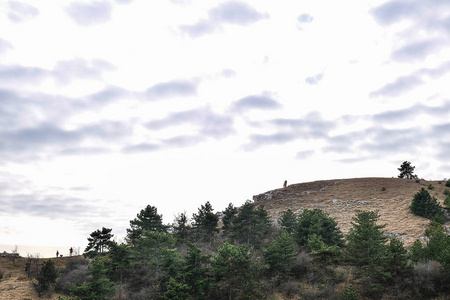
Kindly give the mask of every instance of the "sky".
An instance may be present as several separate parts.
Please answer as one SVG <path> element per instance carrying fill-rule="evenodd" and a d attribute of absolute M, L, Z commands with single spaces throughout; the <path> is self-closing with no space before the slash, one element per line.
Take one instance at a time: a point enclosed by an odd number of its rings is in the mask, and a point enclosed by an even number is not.
<path fill-rule="evenodd" d="M 281 187 L 286 179 L 289 184 L 319 180 L 364 177 L 396 177 L 402 161 L 411 161 L 419 178 L 439 180 L 450 177 L 450 83 L 450 0 L 344 0 L 340 1 L 192 0 L 149 0 L 39 1 L 0 1 L 0 244 L 48 247 L 85 248 L 90 233 L 103 227 L 112 228 L 116 240 L 122 241 L 130 222 L 147 205 L 156 206 L 166 223 L 171 223 L 178 214 L 184 212 L 190 217 L 208 200 L 216 211 L 222 211 L 230 202 L 238 207 L 254 195 Z"/>

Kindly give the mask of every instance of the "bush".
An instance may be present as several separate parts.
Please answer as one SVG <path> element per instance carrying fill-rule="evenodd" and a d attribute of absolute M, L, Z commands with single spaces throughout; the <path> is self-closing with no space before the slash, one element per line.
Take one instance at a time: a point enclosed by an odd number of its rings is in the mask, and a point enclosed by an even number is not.
<path fill-rule="evenodd" d="M 84 283 L 88 278 L 89 274 L 88 265 L 88 261 L 84 259 L 81 259 L 68 262 L 65 268 L 61 270 L 60 275 L 57 281 L 56 290 L 60 292 L 65 294 L 69 294 L 71 289 L 72 285 L 78 286 Z"/>
<path fill-rule="evenodd" d="M 448 179 L 446 183 L 445 186 L 450 187 L 450 179 L 449 180 Z"/>
<path fill-rule="evenodd" d="M 443 193 L 445 194 L 443 195 L 449 196 L 450 195 L 450 191 L 447 189 L 445 189 Z"/>
<path fill-rule="evenodd" d="M 446 208 L 450 208 L 450 196 L 447 196 L 444 201 L 444 206 L 445 204 Z"/>
<path fill-rule="evenodd" d="M 359 299 L 357 291 L 354 289 L 352 285 L 349 285 L 345 290 L 341 298 L 341 300 L 357 300 Z"/>
<path fill-rule="evenodd" d="M 383 186 L 381 189 L 381 191 L 386 191 L 386 187 Z"/>
<path fill-rule="evenodd" d="M 429 184 L 428 187 L 429 190 L 434 190 L 434 186 L 431 184 Z"/>
<path fill-rule="evenodd" d="M 442 275 L 441 268 L 441 264 L 436 261 L 432 260 L 430 261 L 420 262 L 415 265 L 413 272 L 413 277 L 414 287 L 421 296 L 434 296 L 439 292 L 439 288 Z"/>
<path fill-rule="evenodd" d="M 411 212 L 416 215 L 430 219 L 434 217 L 436 214 L 441 213 L 440 206 L 435 198 L 430 195 L 423 187 L 419 192 L 415 194 L 410 207 Z"/>
<path fill-rule="evenodd" d="M 321 237 L 324 243 L 329 246 L 336 245 L 338 246 L 343 245 L 343 234 L 337 226 L 337 222 L 331 217 L 326 213 L 319 209 L 312 209 L 314 210 L 305 209 L 298 217 L 298 221 L 296 230 L 294 235 L 296 240 L 299 245 L 306 245 L 308 241 L 309 236 L 315 234 Z"/>
<path fill-rule="evenodd" d="M 45 292 L 49 292 L 52 285 L 53 286 L 56 282 L 56 280 L 58 276 L 58 271 L 55 267 L 53 261 L 49 260 L 47 260 L 42 266 L 37 277 L 37 284 L 35 284 L 35 287 L 37 291 L 39 296 L 42 296 Z"/>

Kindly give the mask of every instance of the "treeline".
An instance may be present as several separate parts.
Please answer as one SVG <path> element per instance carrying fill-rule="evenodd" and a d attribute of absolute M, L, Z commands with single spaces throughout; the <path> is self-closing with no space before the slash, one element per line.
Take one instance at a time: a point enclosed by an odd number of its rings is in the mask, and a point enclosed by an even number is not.
<path fill-rule="evenodd" d="M 399 299 L 426 299 L 448 292 L 450 288 L 450 239 L 441 223 L 431 222 L 428 232 L 429 240 L 425 245 L 418 241 L 407 251 L 400 240 L 388 238 L 383 232 L 384 224 L 378 224 L 379 214 L 375 211 L 360 211 L 355 215 L 348 235 L 344 237 L 335 220 L 321 209 L 303 210 L 299 215 L 288 209 L 280 217 L 277 222 L 273 222 L 264 208 L 249 201 L 237 209 L 231 203 L 221 213 L 216 213 L 208 201 L 190 218 L 184 213 L 179 214 L 171 225 L 165 224 L 156 207 L 149 205 L 140 211 L 130 223 L 125 241 L 119 244 L 113 240 L 112 228 L 102 228 L 91 233 L 85 253 L 85 258 L 68 264 L 54 281 L 56 290 L 68 296 L 61 299 L 132 299 L 271 299 L 275 294 L 287 298 L 310 299 L 355 299 L 368 298 L 379 299 L 384 295 Z"/>

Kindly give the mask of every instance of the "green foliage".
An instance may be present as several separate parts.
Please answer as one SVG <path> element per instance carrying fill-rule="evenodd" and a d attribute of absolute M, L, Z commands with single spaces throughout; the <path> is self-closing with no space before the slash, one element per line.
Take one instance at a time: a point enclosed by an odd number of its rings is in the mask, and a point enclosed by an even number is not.
<path fill-rule="evenodd" d="M 112 229 L 103 227 L 101 230 L 97 230 L 91 233 L 89 239 L 88 237 L 88 242 L 89 242 L 85 250 L 84 254 L 86 257 L 93 258 L 98 255 L 102 254 L 107 251 L 109 247 L 109 243 L 110 243 L 113 236 L 111 233 Z"/>
<path fill-rule="evenodd" d="M 450 196 L 450 191 L 447 189 L 445 189 L 443 193 L 444 195 L 449 196 Z"/>
<path fill-rule="evenodd" d="M 407 251 L 404 247 L 403 243 L 399 240 L 395 239 L 391 239 L 387 251 L 387 268 L 392 276 L 396 277 L 402 274 L 407 270 L 408 266 L 408 256 Z"/>
<path fill-rule="evenodd" d="M 45 292 L 49 292 L 50 288 L 56 284 L 56 280 L 58 276 L 58 271 L 55 267 L 53 261 L 49 260 L 45 261 L 47 262 L 44 262 L 36 278 L 37 279 L 37 283 L 35 286 L 39 296 L 42 296 Z"/>
<path fill-rule="evenodd" d="M 426 189 L 422 188 L 419 192 L 415 194 L 410 207 L 411 212 L 416 215 L 431 219 L 433 217 L 438 213 L 440 213 L 440 206 L 435 198 L 430 195 Z"/>
<path fill-rule="evenodd" d="M 190 231 L 191 230 L 191 226 L 189 225 L 189 221 L 187 216 L 186 213 L 180 213 L 176 218 L 173 227 L 173 232 L 175 236 L 179 241 L 183 241 L 187 239 Z"/>
<path fill-rule="evenodd" d="M 357 291 L 354 289 L 352 285 L 349 285 L 344 291 L 344 293 L 342 295 L 341 300 L 357 300 L 359 299 Z"/>
<path fill-rule="evenodd" d="M 106 300 L 111 299 L 114 293 L 115 289 L 114 284 L 107 278 L 106 273 L 107 271 L 104 266 L 104 257 L 96 257 L 92 262 L 92 264 L 89 269 L 91 274 L 91 276 L 89 280 L 78 286 L 73 286 L 71 290 L 71 295 L 75 297 L 76 300 Z"/>
<path fill-rule="evenodd" d="M 198 213 L 193 215 L 193 228 L 196 234 L 197 234 L 197 238 L 206 241 L 211 241 L 215 233 L 216 233 L 220 230 L 217 228 L 219 217 L 212 211 L 214 211 L 209 201 L 208 201 L 198 209 Z"/>
<path fill-rule="evenodd" d="M 359 211 L 353 219 L 352 226 L 349 232 L 347 248 L 351 258 L 359 265 L 379 265 L 384 262 L 386 251 L 386 244 L 387 238 L 383 235 L 382 230 L 386 225 L 377 225 L 376 223 L 379 217 L 378 211 Z"/>
<path fill-rule="evenodd" d="M 450 209 L 450 196 L 447 196 L 445 199 L 443 204 L 445 205 L 447 209 Z"/>
<path fill-rule="evenodd" d="M 311 250 L 310 254 L 318 260 L 330 263 L 335 262 L 342 256 L 342 251 L 338 246 L 334 245 L 329 246 L 323 242 L 322 237 L 315 234 L 309 236 L 307 245 Z"/>
<path fill-rule="evenodd" d="M 434 235 L 435 233 L 440 232 L 444 232 L 444 228 L 442 224 L 440 222 L 433 220 L 432 220 L 429 225 L 425 231 L 425 235 L 428 237 L 430 237 Z"/>
<path fill-rule="evenodd" d="M 402 178 L 413 179 L 414 177 L 413 173 L 414 173 L 415 166 L 412 166 L 411 163 L 412 162 L 404 161 L 398 169 L 400 172 L 401 173 L 397 176 L 400 178 Z"/>
<path fill-rule="evenodd" d="M 450 187 L 450 178 L 448 181 L 447 179 L 445 186 Z"/>
<path fill-rule="evenodd" d="M 283 272 L 285 273 L 288 272 L 292 265 L 296 254 L 296 245 L 292 237 L 287 231 L 283 231 L 280 235 L 267 246 L 263 251 L 264 256 L 266 264 L 268 264 L 270 272 L 274 272 L 278 273 Z"/>
<path fill-rule="evenodd" d="M 420 240 L 416 240 L 413 244 L 410 249 L 409 254 L 410 259 L 414 262 L 417 262 L 425 258 L 425 255 L 424 248 L 421 241 Z"/>
<path fill-rule="evenodd" d="M 157 208 L 148 204 L 146 208 L 142 209 L 135 219 L 130 221 L 130 227 L 127 231 L 127 238 L 131 243 L 137 240 L 142 236 L 144 231 L 161 232 L 167 232 L 167 226 L 162 223 L 163 217 L 157 213 Z"/>
<path fill-rule="evenodd" d="M 228 235 L 230 230 L 232 226 L 232 222 L 233 218 L 237 215 L 238 211 L 238 209 L 231 203 L 229 203 L 229 204 L 223 212 L 223 216 L 222 219 L 223 225 L 222 229 L 225 235 Z"/>
<path fill-rule="evenodd" d="M 226 242 L 225 242 L 222 247 L 219 247 L 217 255 L 213 257 L 211 265 L 211 270 L 216 280 L 215 284 L 215 288 L 220 295 L 227 295 L 226 298 L 233 299 L 250 299 L 249 295 L 255 294 L 254 287 L 254 277 L 257 270 L 252 261 L 252 255 L 248 248 L 244 246 L 235 246 Z"/>
<path fill-rule="evenodd" d="M 294 233 L 295 230 L 297 225 L 297 217 L 291 209 L 287 209 L 289 210 L 284 211 L 281 216 L 278 220 L 278 224 L 279 224 L 281 228 L 285 230 L 290 234 Z"/>
<path fill-rule="evenodd" d="M 189 286 L 186 284 L 181 283 L 177 281 L 173 278 L 170 278 L 167 284 L 167 289 L 165 293 L 163 294 L 162 299 L 165 300 L 185 300 L 189 299 Z"/>
<path fill-rule="evenodd" d="M 431 184 L 429 184 L 427 188 L 430 190 L 434 190 L 434 186 Z"/>
<path fill-rule="evenodd" d="M 201 249 L 192 244 L 188 244 L 187 256 L 185 260 L 185 263 L 182 276 L 185 278 L 185 282 L 189 287 L 190 294 L 196 296 L 200 299 L 205 299 L 209 289 L 210 283 L 210 277 L 206 275 L 209 270 L 210 260 L 210 255 L 203 255 Z"/>
<path fill-rule="evenodd" d="M 386 191 L 386 187 L 383 186 L 381 189 L 381 191 Z"/>
<path fill-rule="evenodd" d="M 436 260 L 442 264 L 447 272 L 450 272 L 450 236 L 443 232 L 436 232 L 430 239 L 426 247 L 423 249 L 425 258 L 432 260 Z"/>
<path fill-rule="evenodd" d="M 241 207 L 238 214 L 234 217 L 232 219 L 230 226 L 231 235 L 234 240 L 240 243 L 251 245 L 260 246 L 263 237 L 270 227 L 271 222 L 268 214 L 266 210 L 261 206 L 256 209 L 254 204 L 250 201 L 246 201 Z"/>
<path fill-rule="evenodd" d="M 333 245 L 343 245 L 343 236 L 341 231 L 337 226 L 337 222 L 331 217 L 326 213 L 319 209 L 310 210 L 306 208 L 298 217 L 297 227 L 295 233 L 295 238 L 299 245 L 306 245 L 308 241 L 309 236 L 313 234 L 320 236 L 325 244 L 330 246 Z"/>

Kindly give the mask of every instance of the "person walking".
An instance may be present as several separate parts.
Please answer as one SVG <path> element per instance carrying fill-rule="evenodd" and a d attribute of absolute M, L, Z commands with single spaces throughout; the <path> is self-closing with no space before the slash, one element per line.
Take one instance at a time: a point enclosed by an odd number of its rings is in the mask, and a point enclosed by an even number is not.
<path fill-rule="evenodd" d="M 57 249 L 56 253 L 56 257 L 59 257 L 59 251 Z"/>
<path fill-rule="evenodd" d="M 70 256 L 72 256 L 73 250 L 72 246 L 69 250 L 70 254 Z"/>

